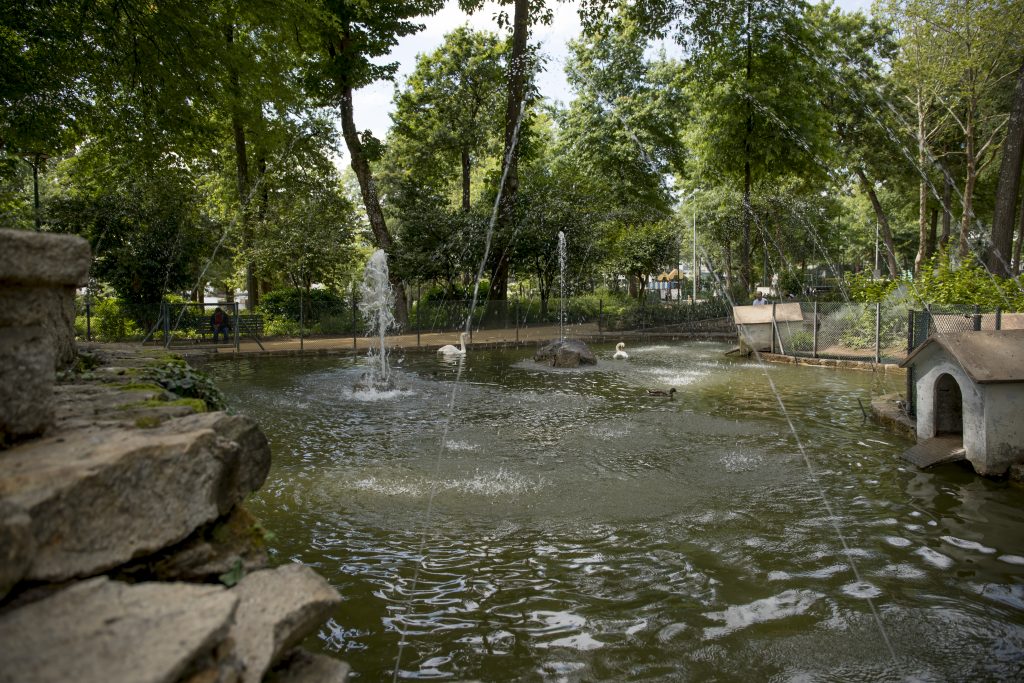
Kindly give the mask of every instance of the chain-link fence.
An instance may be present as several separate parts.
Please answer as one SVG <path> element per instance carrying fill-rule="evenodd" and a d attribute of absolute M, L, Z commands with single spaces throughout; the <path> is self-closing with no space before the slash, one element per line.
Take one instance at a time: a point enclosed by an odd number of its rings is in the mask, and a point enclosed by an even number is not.
<path fill-rule="evenodd" d="M 345 298 L 301 296 L 275 300 L 265 307 L 267 314 L 251 314 L 239 310 L 237 303 L 166 303 L 149 306 L 132 306 L 114 299 L 79 298 L 76 329 L 79 340 L 148 343 L 177 349 L 229 344 L 240 350 L 358 348 L 368 335 L 368 325 L 359 311 L 359 290 L 352 290 Z M 564 299 L 519 298 L 497 301 L 479 300 L 474 308 L 470 300 L 433 300 L 419 296 L 408 303 L 408 323 L 390 333 L 414 336 L 416 345 L 428 345 L 463 330 L 472 307 L 471 333 L 501 331 L 505 341 L 519 341 L 524 333 L 557 335 L 560 324 L 571 334 L 588 335 L 611 332 L 672 333 L 728 333 L 733 330 L 730 306 L 723 300 L 688 302 L 641 301 L 593 296 L 581 296 Z M 219 308 L 227 322 L 214 322 Z"/>
<path fill-rule="evenodd" d="M 805 302 L 800 304 L 801 320 L 774 321 L 773 350 L 786 355 L 879 362 L 898 363 L 930 336 L 980 330 L 1015 329 L 1024 328 L 1024 314 L 1004 313 L 1000 309 L 984 310 L 976 306 L 935 306 L 917 310 L 901 303 L 878 303 Z"/>
<path fill-rule="evenodd" d="M 132 305 L 112 299 L 93 300 L 82 296 L 76 304 L 76 337 L 82 341 L 143 343 L 178 349 L 202 346 L 229 346 L 237 350 L 244 340 L 261 345 L 264 332 L 263 316 L 240 313 L 237 302 L 209 303 L 163 303 L 151 305 Z"/>

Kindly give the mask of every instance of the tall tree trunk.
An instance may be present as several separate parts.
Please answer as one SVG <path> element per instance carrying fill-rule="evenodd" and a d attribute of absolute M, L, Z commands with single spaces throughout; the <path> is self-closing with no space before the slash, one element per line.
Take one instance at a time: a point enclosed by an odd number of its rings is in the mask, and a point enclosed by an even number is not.
<path fill-rule="evenodd" d="M 732 264 L 731 241 L 727 240 L 724 245 L 725 251 L 725 270 L 726 288 L 731 291 L 733 283 L 733 268 Z"/>
<path fill-rule="evenodd" d="M 500 221 L 503 233 L 510 233 L 518 191 L 518 141 L 516 137 L 520 124 L 527 83 L 532 71 L 527 52 L 529 29 L 529 0 L 515 0 L 514 7 L 512 46 L 508 64 L 509 76 L 508 81 L 505 120 L 504 152 L 503 159 L 507 159 L 508 171 L 501 192 Z M 509 245 L 496 244 L 493 252 L 489 298 L 493 300 L 506 300 L 509 275 Z"/>
<path fill-rule="evenodd" d="M 754 125 L 753 108 L 751 100 L 750 85 L 752 74 L 752 54 L 750 1 L 747 0 L 745 8 L 746 20 L 746 50 L 747 112 L 744 143 L 744 207 L 743 236 L 741 248 L 741 281 L 749 292 L 752 287 L 752 275 L 750 239 L 752 215 L 752 208 L 750 202 L 750 197 L 752 181 L 751 158 Z"/>
<path fill-rule="evenodd" d="M 942 228 L 939 243 L 940 248 L 945 249 L 948 245 L 951 236 L 952 214 L 952 198 L 953 182 L 948 172 L 943 174 L 943 207 Z"/>
<path fill-rule="evenodd" d="M 888 219 L 881 205 L 873 186 L 868 179 L 863 169 L 858 168 L 856 172 L 864 190 L 868 195 L 876 215 L 879 224 L 879 228 L 885 247 L 885 253 L 890 274 L 893 279 L 899 278 L 899 268 L 895 256 L 895 247 Z"/>
<path fill-rule="evenodd" d="M 931 244 L 933 245 L 937 244 L 938 234 L 938 222 L 939 208 L 935 206 L 932 206 L 930 212 L 929 239 Z"/>
<path fill-rule="evenodd" d="M 1021 259 L 1022 245 L 1024 245 L 1024 197 L 1021 197 L 1018 219 L 1018 231 L 1017 240 L 1014 249 L 1014 274 L 1018 275 L 1022 273 L 1022 266 Z"/>
<path fill-rule="evenodd" d="M 41 231 L 41 207 L 39 187 L 39 168 L 43 154 L 36 152 L 33 157 L 32 167 L 33 175 L 33 196 L 34 218 L 34 224 L 36 232 Z"/>
<path fill-rule="evenodd" d="M 974 121 L 974 105 L 969 105 L 966 117 L 965 142 L 965 156 L 966 160 L 965 181 L 963 197 L 963 210 L 958 248 L 958 254 L 961 260 L 966 258 L 970 249 L 968 241 L 971 225 L 974 219 L 973 204 L 973 195 L 977 177 L 975 152 Z"/>
<path fill-rule="evenodd" d="M 917 134 L 918 144 L 918 168 L 922 176 L 919 184 L 918 249 L 914 262 L 914 274 L 918 275 L 923 264 L 932 254 L 934 244 L 931 239 L 928 222 L 928 180 L 925 176 L 928 165 L 926 137 L 927 117 L 927 110 L 923 102 L 920 92 L 917 94 L 917 106 L 918 128 Z"/>
<path fill-rule="evenodd" d="M 242 226 L 242 246 L 245 257 L 245 271 L 246 289 L 248 293 L 247 309 L 252 310 L 258 306 L 259 298 L 257 281 L 250 252 L 253 245 L 253 233 L 249 206 L 250 182 L 246 136 L 241 114 L 241 89 L 238 70 L 229 59 L 228 64 L 229 85 L 231 100 L 231 125 L 234 141 L 237 183 L 237 190 L 239 198 L 240 218 Z M 234 50 L 234 24 L 228 23 L 224 28 L 225 37 L 229 50 Z"/>
<path fill-rule="evenodd" d="M 465 147 L 461 151 L 462 175 L 462 208 L 464 212 L 470 212 L 470 176 L 471 170 L 469 149 Z"/>
<path fill-rule="evenodd" d="M 1012 108 L 1003 149 L 994 209 L 992 231 L 992 244 L 986 259 L 991 272 L 1008 277 L 1013 274 L 1010 263 L 1010 255 L 1013 242 L 1013 225 L 1015 214 L 1014 210 L 1020 182 L 1022 161 L 1024 161 L 1024 63 L 1019 70 L 1014 92 Z"/>
<path fill-rule="evenodd" d="M 354 123 L 352 88 L 344 83 L 337 83 L 340 94 L 340 109 L 343 135 L 351 158 L 351 165 L 359 182 L 362 197 L 376 245 L 387 253 L 393 262 L 394 257 L 393 242 L 387 227 L 370 166 Z M 395 268 L 389 270 L 389 277 L 395 296 L 395 317 L 400 326 L 408 326 L 408 313 L 405 288 Z"/>

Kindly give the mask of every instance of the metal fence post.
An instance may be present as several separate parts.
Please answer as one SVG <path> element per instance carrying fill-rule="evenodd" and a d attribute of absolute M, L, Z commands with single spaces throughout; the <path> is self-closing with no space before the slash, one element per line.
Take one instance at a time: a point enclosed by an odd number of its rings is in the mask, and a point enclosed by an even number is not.
<path fill-rule="evenodd" d="M 816 299 L 813 303 L 812 322 L 812 358 L 817 358 L 818 334 L 818 303 Z"/>
<path fill-rule="evenodd" d="M 995 311 L 995 330 L 1001 330 L 1001 318 L 1002 316 L 1001 307 L 997 307 Z"/>
<path fill-rule="evenodd" d="M 777 332 L 776 323 L 776 303 L 772 301 L 771 318 L 771 340 L 770 351 L 773 355 L 775 352 L 776 330 Z"/>
<path fill-rule="evenodd" d="M 518 345 L 519 342 L 520 313 L 519 307 L 520 303 L 519 298 L 514 302 L 515 322 L 515 340 Z"/>
<path fill-rule="evenodd" d="M 299 291 L 300 314 L 299 318 L 300 328 L 300 352 L 304 351 L 304 300 L 302 294 L 302 289 L 300 286 Z"/>
<path fill-rule="evenodd" d="M 165 302 L 161 302 L 160 311 L 160 316 L 161 314 L 163 324 L 162 328 L 164 336 L 164 347 L 165 349 L 170 347 L 171 340 L 170 335 L 170 314 L 169 305 Z"/>
<path fill-rule="evenodd" d="M 351 284 L 351 315 L 352 337 L 353 350 L 357 350 L 356 307 L 357 307 L 356 300 L 356 285 L 354 279 Z"/>
<path fill-rule="evenodd" d="M 875 364 L 880 363 L 880 325 L 881 319 L 880 306 L 880 302 L 876 302 L 875 321 Z"/>
<path fill-rule="evenodd" d="M 980 307 L 976 304 L 973 309 L 972 322 L 972 331 L 981 331 L 981 322 Z"/>
<path fill-rule="evenodd" d="M 417 289 L 416 314 L 415 318 L 417 345 L 417 349 L 421 348 L 420 329 L 420 318 L 422 306 L 421 289 L 421 283 L 417 283 Z"/>
<path fill-rule="evenodd" d="M 915 335 L 915 321 L 916 317 L 913 309 L 908 310 L 907 341 L 906 353 L 909 355 L 913 351 Z"/>
<path fill-rule="evenodd" d="M 240 350 L 239 330 L 240 322 L 239 314 L 240 316 L 239 303 L 236 301 L 232 301 L 234 317 L 233 315 L 234 325 L 234 345 L 235 351 L 237 354 Z"/>

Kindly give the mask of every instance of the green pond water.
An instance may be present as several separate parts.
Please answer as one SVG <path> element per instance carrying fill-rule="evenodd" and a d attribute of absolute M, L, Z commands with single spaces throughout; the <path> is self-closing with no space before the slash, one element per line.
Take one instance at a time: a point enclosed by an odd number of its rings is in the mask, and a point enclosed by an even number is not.
<path fill-rule="evenodd" d="M 249 505 L 271 532 L 274 561 L 311 564 L 336 587 L 345 600 L 307 647 L 340 654 L 365 681 L 391 680 L 398 659 L 399 678 L 500 681 L 673 681 L 1024 680 L 1024 487 L 980 478 L 960 464 L 923 472 L 897 458 L 910 441 L 865 421 L 857 401 L 901 389 L 903 380 L 869 372 L 770 365 L 725 356 L 719 344 L 677 343 L 629 347 L 629 361 L 612 361 L 612 345 L 593 346 L 601 361 L 595 369 L 551 370 L 531 362 L 532 349 L 469 351 L 459 382 L 457 364 L 424 352 L 392 355 L 396 390 L 381 393 L 355 390 L 368 365 L 365 358 L 274 358 L 214 363 L 208 367 L 235 411 L 257 418 L 271 441 L 274 459 L 269 479 Z M 647 388 L 678 388 L 674 401 L 646 395 Z"/>

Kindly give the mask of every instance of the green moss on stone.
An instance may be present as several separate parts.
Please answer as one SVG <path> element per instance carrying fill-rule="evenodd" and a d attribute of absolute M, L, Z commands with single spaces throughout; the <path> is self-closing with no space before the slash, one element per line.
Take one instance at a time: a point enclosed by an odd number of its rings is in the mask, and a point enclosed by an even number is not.
<path fill-rule="evenodd" d="M 147 429 L 156 427 L 160 425 L 162 421 L 160 417 L 155 415 L 147 415 L 138 417 L 135 421 L 135 426 L 142 429 Z"/>
<path fill-rule="evenodd" d="M 163 387 L 155 383 L 147 382 L 134 382 L 117 386 L 121 391 L 149 391 L 161 393 L 164 391 Z"/>

